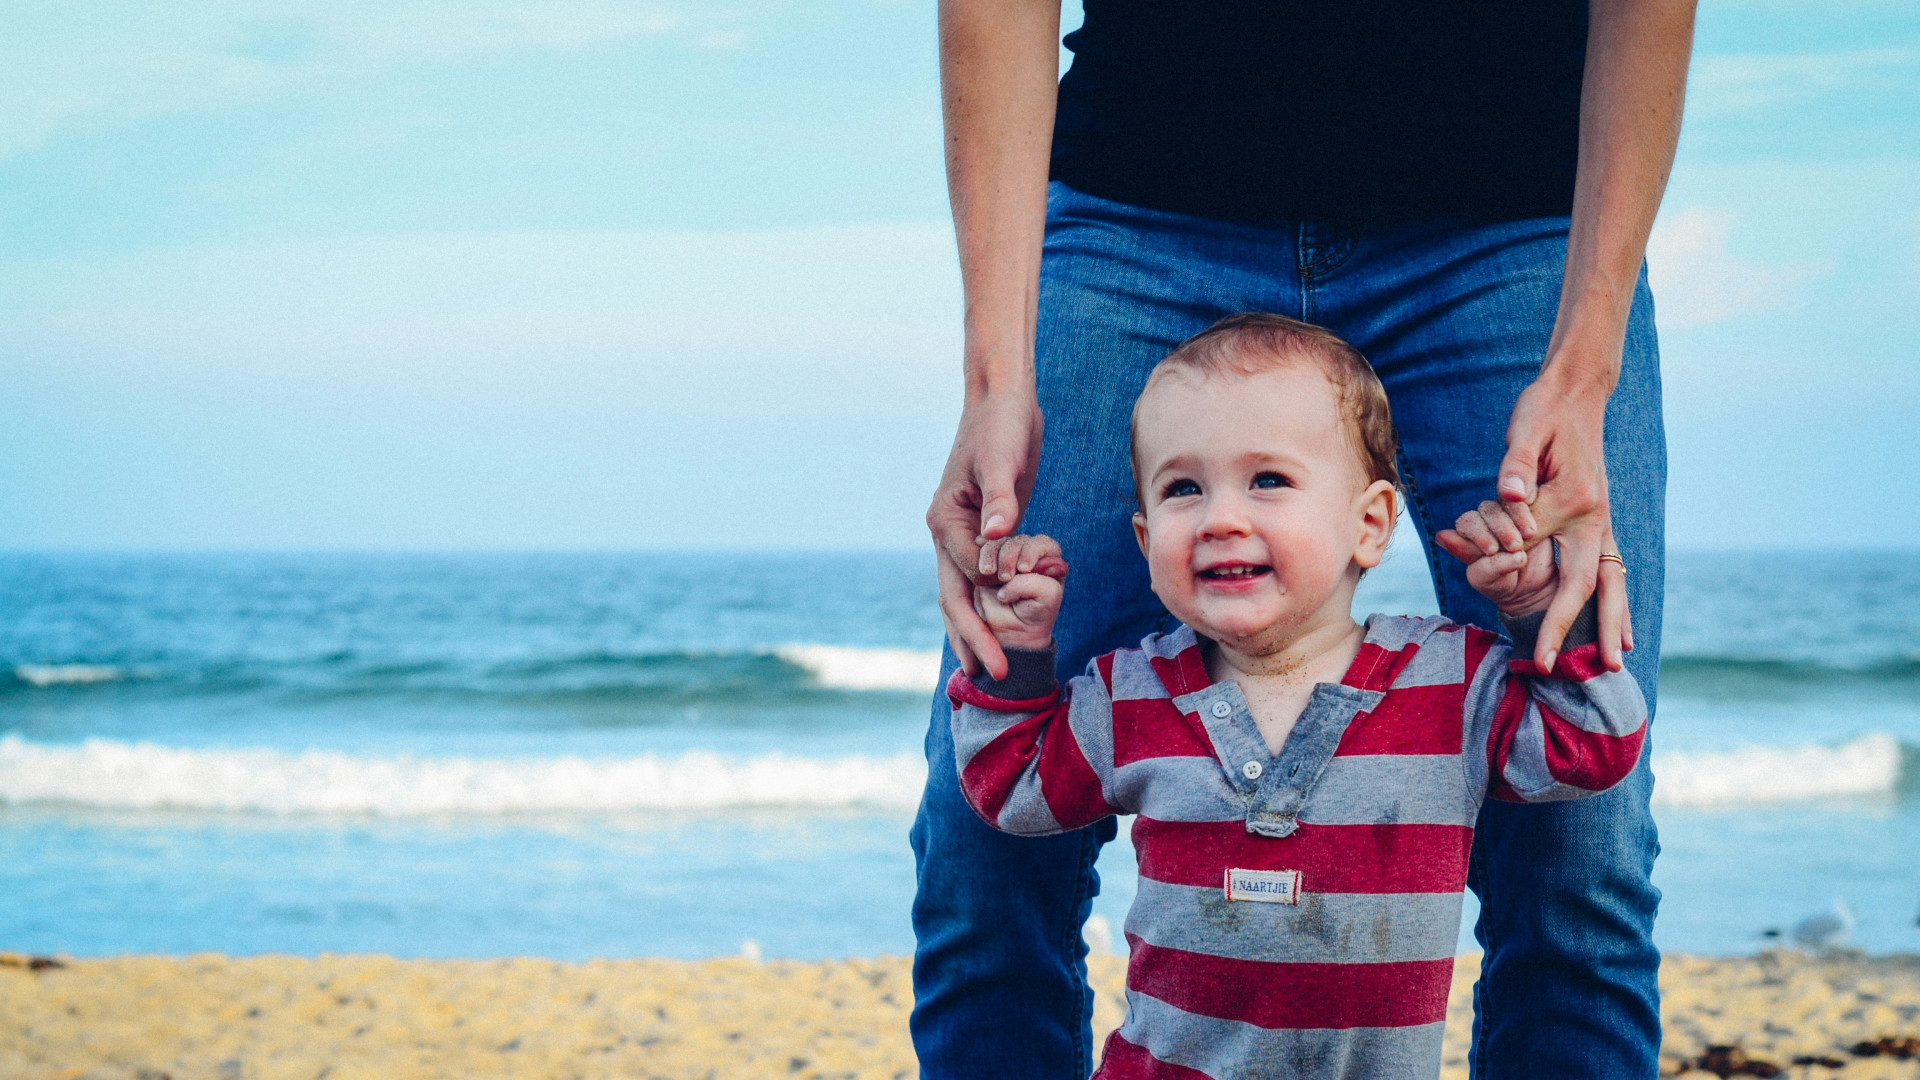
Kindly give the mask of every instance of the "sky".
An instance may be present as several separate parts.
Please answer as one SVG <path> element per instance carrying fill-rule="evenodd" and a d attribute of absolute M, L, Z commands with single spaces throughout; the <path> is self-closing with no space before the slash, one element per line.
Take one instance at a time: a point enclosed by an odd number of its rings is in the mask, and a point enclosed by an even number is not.
<path fill-rule="evenodd" d="M 8 10 L 0 74 L 0 548 L 365 549 L 914 547 L 959 412 L 959 298 L 941 169 L 933 5 L 920 0 L 428 3 L 417 0 L 0 3 Z M 1682 148 L 1648 255 L 1661 334 L 1671 461 L 1669 537 L 1676 548 L 1920 547 L 1920 7 L 1909 0 L 1703 0 Z"/>

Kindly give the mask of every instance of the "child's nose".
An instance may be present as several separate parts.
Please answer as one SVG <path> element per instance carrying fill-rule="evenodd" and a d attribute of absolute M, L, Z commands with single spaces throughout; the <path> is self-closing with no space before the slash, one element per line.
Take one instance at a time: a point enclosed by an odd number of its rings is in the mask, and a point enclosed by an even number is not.
<path fill-rule="evenodd" d="M 1207 503 L 1207 512 L 1203 517 L 1199 535 L 1202 540 L 1214 540 L 1247 535 L 1250 531 L 1250 521 L 1241 500 L 1229 496 L 1210 498 Z"/>

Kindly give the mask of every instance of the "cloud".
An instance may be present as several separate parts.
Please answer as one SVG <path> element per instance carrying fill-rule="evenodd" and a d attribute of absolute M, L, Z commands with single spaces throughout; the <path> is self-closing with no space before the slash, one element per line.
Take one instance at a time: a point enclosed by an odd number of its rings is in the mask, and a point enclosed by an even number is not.
<path fill-rule="evenodd" d="M 1920 48 L 1880 48 L 1834 52 L 1773 54 L 1749 53 L 1698 56 L 1693 63 L 1689 87 L 1688 120 L 1701 121 L 1808 101 L 1841 92 L 1883 92 L 1905 98 L 1920 78 Z"/>
<path fill-rule="evenodd" d="M 654 0 L 551 0 L 541 3 L 444 4 L 371 0 L 343 0 L 330 4 L 235 0 L 201 6 L 118 3 L 44 6 L 37 15 L 12 12 L 0 51 L 0 159 L 32 151 L 66 131 L 131 123 L 153 116 L 220 108 L 372 77 L 409 66 L 456 63 L 525 50 L 562 51 L 686 31 L 693 37 L 734 26 L 740 13 L 714 9 L 687 16 Z"/>
<path fill-rule="evenodd" d="M 1920 214 L 1914 214 L 1906 221 L 1905 230 L 1909 235 L 1910 241 L 1907 254 L 1905 278 L 1910 291 L 1916 296 L 1920 296 Z"/>
<path fill-rule="evenodd" d="M 1661 217 L 1649 240 L 1647 260 L 1660 323 L 1664 329 L 1682 329 L 1719 323 L 1750 312 L 1770 310 L 1795 303 L 1794 291 L 1811 280 L 1831 275 L 1835 268 L 1827 262 L 1802 263 L 1761 262 L 1736 255 L 1729 245 L 1738 217 L 1730 212 L 1693 206 Z"/>
<path fill-rule="evenodd" d="M 479 367 L 511 368 L 638 361 L 672 366 L 674 357 L 725 355 L 748 367 L 765 360 L 856 358 L 917 366 L 957 364 L 961 297 L 949 226 L 931 222 L 729 231 L 687 230 L 520 231 L 309 238 L 265 244 L 217 244 L 103 255 L 0 259 L 0 318 L 15 354 L 221 371 L 270 367 L 319 373 L 374 372 L 458 377 Z"/>
<path fill-rule="evenodd" d="M 0 545 L 624 547 L 639 544 L 800 546 L 925 544 L 920 516 L 959 411 L 960 293 L 949 225 L 928 222 L 750 230 L 538 230 L 313 237 L 57 256 L 0 255 L 0 369 Z"/>

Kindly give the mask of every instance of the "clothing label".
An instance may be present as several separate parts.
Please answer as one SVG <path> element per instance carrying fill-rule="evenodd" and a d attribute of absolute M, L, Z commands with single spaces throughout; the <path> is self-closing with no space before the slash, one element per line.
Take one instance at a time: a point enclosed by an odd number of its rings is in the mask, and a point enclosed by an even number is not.
<path fill-rule="evenodd" d="M 1225 876 L 1225 892 L 1227 900 L 1293 904 L 1299 903 L 1300 870 L 1267 870 L 1227 869 Z"/>

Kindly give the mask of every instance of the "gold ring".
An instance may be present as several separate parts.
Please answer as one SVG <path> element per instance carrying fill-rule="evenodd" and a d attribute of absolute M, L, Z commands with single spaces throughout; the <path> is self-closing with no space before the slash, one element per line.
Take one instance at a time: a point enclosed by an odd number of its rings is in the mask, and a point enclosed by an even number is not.
<path fill-rule="evenodd" d="M 1623 575 L 1626 570 L 1623 559 L 1616 553 L 1602 553 L 1599 557 L 1599 561 L 1606 562 L 1610 561 L 1620 566 Z"/>

